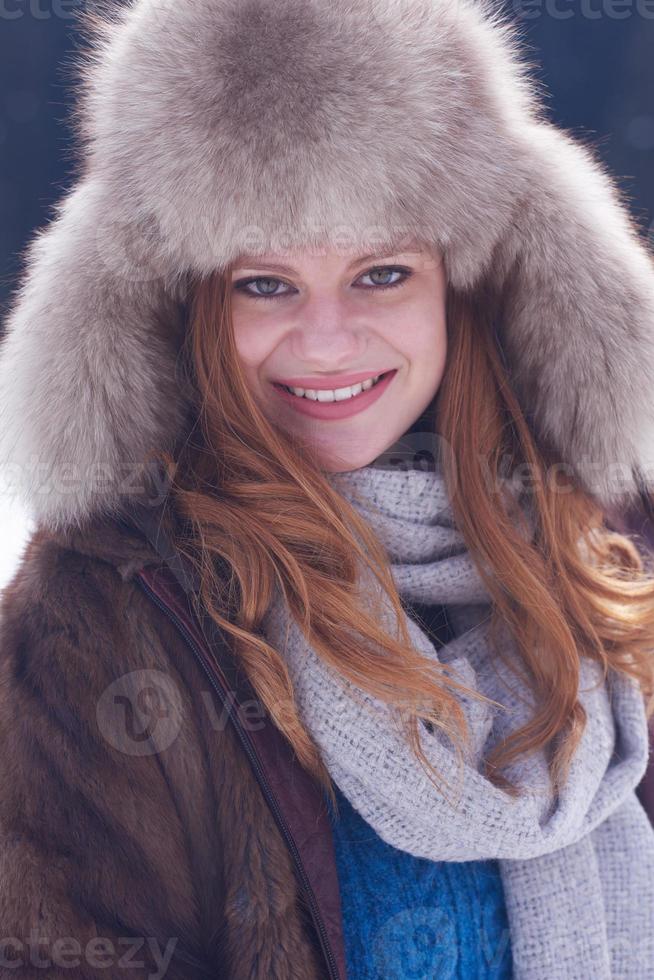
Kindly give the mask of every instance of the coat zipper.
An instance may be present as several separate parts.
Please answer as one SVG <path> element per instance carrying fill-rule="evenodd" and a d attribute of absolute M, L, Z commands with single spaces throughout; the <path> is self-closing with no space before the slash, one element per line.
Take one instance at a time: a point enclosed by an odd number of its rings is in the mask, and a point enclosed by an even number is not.
<path fill-rule="evenodd" d="M 197 644 L 175 612 L 156 594 L 141 576 L 137 575 L 140 586 L 180 632 L 196 658 L 227 711 L 243 745 L 268 804 L 276 819 L 292 856 L 311 910 L 313 921 L 317 928 L 323 954 L 327 962 L 330 980 L 342 980 L 313 889 L 305 871 L 299 851 L 285 820 L 276 798 L 271 789 L 255 749 L 237 717 L 233 704 L 219 685 Z"/>

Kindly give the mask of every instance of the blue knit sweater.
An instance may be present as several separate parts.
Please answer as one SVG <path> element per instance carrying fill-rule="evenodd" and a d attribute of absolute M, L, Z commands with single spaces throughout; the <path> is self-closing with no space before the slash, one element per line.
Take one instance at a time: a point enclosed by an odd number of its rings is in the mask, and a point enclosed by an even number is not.
<path fill-rule="evenodd" d="M 348 980 L 510 980 L 512 973 L 510 931 L 497 861 L 435 862 L 415 857 L 384 842 L 335 785 L 339 809 L 339 818 L 330 810 L 341 896 L 343 926 Z M 437 647 L 451 636 L 445 608 L 412 606 L 406 609 L 426 629 Z"/>
<path fill-rule="evenodd" d="M 335 787 L 340 813 L 338 821 L 330 808 L 341 896 L 344 937 L 348 980 L 477 980 L 508 980 L 512 976 L 509 928 L 501 882 L 496 861 L 435 862 L 415 857 L 384 842 Z"/>

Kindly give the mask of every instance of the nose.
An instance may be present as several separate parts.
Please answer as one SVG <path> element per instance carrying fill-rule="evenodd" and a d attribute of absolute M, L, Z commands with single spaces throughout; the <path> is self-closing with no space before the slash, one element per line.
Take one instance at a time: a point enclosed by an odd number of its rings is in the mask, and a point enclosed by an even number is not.
<path fill-rule="evenodd" d="M 307 372 L 323 370 L 336 371 L 362 366 L 368 341 L 368 330 L 360 314 L 354 311 L 343 297 L 322 295 L 309 298 L 298 313 L 298 323 L 292 332 L 291 349 L 296 362 L 306 365 Z"/>

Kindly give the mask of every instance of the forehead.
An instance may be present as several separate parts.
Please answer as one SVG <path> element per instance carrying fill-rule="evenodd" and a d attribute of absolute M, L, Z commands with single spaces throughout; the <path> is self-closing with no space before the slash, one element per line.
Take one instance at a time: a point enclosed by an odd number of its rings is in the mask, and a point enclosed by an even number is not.
<path fill-rule="evenodd" d="M 387 243 L 378 245 L 371 244 L 365 249 L 349 247 L 338 248 L 332 245 L 276 252 L 242 252 L 232 264 L 237 265 L 254 264 L 263 262 L 275 264 L 279 266 L 285 265 L 289 269 L 308 260 L 313 260 L 322 258 L 344 262 L 350 267 L 368 261 L 373 261 L 400 255 L 415 255 L 430 254 L 430 248 L 425 244 L 413 238 L 409 241 Z"/>

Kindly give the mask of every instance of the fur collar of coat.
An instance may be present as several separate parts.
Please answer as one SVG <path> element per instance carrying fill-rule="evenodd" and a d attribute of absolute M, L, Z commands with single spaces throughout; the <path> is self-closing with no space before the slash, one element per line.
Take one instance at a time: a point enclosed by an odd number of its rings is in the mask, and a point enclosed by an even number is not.
<path fill-rule="evenodd" d="M 43 975 L 38 959 L 55 964 L 48 977 L 130 977 L 134 980 L 240 980 L 321 980 L 326 975 L 288 849 L 231 724 L 225 722 L 207 682 L 177 630 L 134 581 L 140 570 L 161 566 L 161 558 L 140 535 L 98 517 L 83 531 L 35 532 L 19 570 L 3 596 L 0 624 L 0 832 L 0 918 L 4 937 L 14 937 L 2 954 L 17 961 L 11 973 L 25 980 Z M 130 683 L 145 697 L 143 677 L 164 686 L 165 712 L 145 704 L 148 739 L 139 739 L 143 719 L 127 716 L 139 702 Z M 76 955 L 82 969 L 70 970 Z"/>

